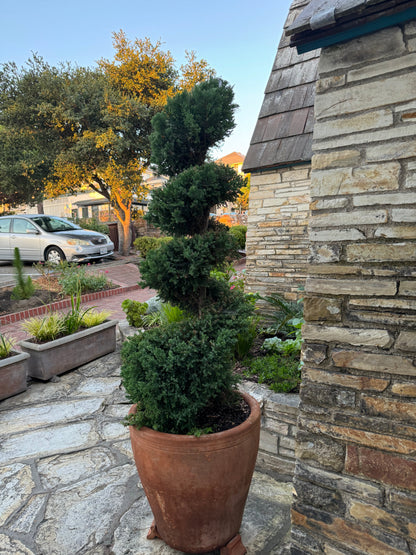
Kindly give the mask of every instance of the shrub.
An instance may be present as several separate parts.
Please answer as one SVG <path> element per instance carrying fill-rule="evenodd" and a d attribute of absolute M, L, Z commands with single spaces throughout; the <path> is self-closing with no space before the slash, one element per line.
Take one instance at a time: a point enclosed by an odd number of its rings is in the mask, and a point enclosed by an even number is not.
<path fill-rule="evenodd" d="M 145 315 L 148 308 L 148 304 L 128 299 L 126 299 L 122 302 L 121 306 L 126 315 L 127 320 L 130 326 L 140 328 L 144 326 L 143 316 Z"/>
<path fill-rule="evenodd" d="M 135 239 L 133 243 L 134 247 L 139 251 L 142 258 L 146 258 L 149 251 L 157 247 L 157 238 L 148 236 L 140 236 Z"/>
<path fill-rule="evenodd" d="M 206 406 L 208 400 L 216 397 L 222 392 L 230 388 L 234 382 L 231 370 L 233 361 L 229 346 L 234 340 L 232 331 L 218 326 L 214 319 L 208 318 L 188 320 L 159 327 L 135 336 L 124 344 L 122 349 L 123 361 L 122 373 L 123 383 L 132 401 L 140 400 L 134 423 L 139 426 L 145 425 L 157 430 L 172 433 L 186 433 L 195 427 L 195 422 L 199 412 Z"/>
<path fill-rule="evenodd" d="M 148 236 L 142 236 L 137 238 L 136 238 L 133 244 L 135 248 L 139 251 L 142 258 L 146 258 L 147 254 L 152 250 L 160 248 L 161 246 L 170 242 L 172 238 L 170 237 L 157 237 L 159 238 Z"/>
<path fill-rule="evenodd" d="M 74 221 L 75 223 L 84 229 L 95 231 L 104 234 L 109 235 L 109 230 L 108 225 L 100 222 L 95 218 L 79 218 L 81 219 L 76 218 Z"/>
<path fill-rule="evenodd" d="M 148 250 L 140 265 L 142 285 L 157 289 L 160 300 L 184 311 L 185 317 L 180 321 L 162 325 L 132 338 L 122 346 L 122 370 L 123 384 L 130 400 L 138 405 L 138 410 L 131 422 L 138 426 L 145 425 L 164 432 L 175 433 L 190 433 L 198 427 L 198 414 L 218 398 L 234 398 L 233 354 L 238 335 L 245 332 L 249 326 L 253 306 L 237 288 L 231 289 L 229 283 L 211 276 L 213 268 L 222 268 L 237 255 L 236 241 L 226 227 L 210 218 L 211 206 L 235 201 L 244 182 L 231 167 L 205 162 L 208 149 L 229 134 L 234 126 L 233 115 L 234 108 L 232 87 L 220 79 L 212 79 L 167 100 L 166 108 L 152 119 L 152 160 L 170 179 L 164 187 L 154 190 L 146 220 L 173 238 L 156 249 Z M 175 318 L 181 315 L 174 309 Z"/>
<path fill-rule="evenodd" d="M 232 226 L 229 230 L 230 234 L 234 236 L 237 241 L 239 250 L 245 250 L 246 240 L 247 226 L 243 225 L 237 225 L 236 226 Z"/>
<path fill-rule="evenodd" d="M 106 289 L 112 285 L 105 275 L 97 272 L 96 274 L 89 272 L 85 266 L 79 266 L 71 264 L 64 265 L 59 269 L 58 281 L 65 295 L 76 295 L 79 290 L 83 293 L 100 291 Z"/>

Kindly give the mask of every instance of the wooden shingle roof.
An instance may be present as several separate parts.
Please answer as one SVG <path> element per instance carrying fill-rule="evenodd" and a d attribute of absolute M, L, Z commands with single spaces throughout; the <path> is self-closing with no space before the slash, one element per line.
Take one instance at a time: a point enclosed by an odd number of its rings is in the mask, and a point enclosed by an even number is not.
<path fill-rule="evenodd" d="M 295 49 L 291 47 L 284 31 L 276 56 L 270 77 L 266 87 L 264 99 L 259 116 L 243 166 L 244 172 L 251 172 L 292 163 L 310 161 L 312 154 L 311 148 L 312 140 L 314 93 L 320 51 L 316 50 L 300 56 Z M 309 0 L 293 0 L 285 25 L 285 29 L 289 27 L 295 19 L 309 4 Z"/>
<path fill-rule="evenodd" d="M 354 34 L 358 34 L 358 29 L 363 29 L 362 34 L 402 22 L 415 17 L 416 13 L 415 9 L 416 5 L 416 0 L 311 0 L 296 19 L 287 29 L 287 35 L 291 37 L 291 45 L 302 46 L 301 50 L 305 51 L 304 44 L 309 43 L 308 49 L 313 48 L 314 44 L 330 45 L 343 40 L 349 40 L 352 36 L 349 30 L 353 29 Z M 333 41 L 327 38 L 336 34 L 337 38 Z"/>

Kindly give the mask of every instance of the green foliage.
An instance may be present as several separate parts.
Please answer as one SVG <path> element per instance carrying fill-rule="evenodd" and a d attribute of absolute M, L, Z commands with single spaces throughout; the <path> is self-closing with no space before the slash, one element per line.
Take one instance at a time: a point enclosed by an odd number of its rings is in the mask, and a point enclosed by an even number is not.
<path fill-rule="evenodd" d="M 238 245 L 239 250 L 245 250 L 246 240 L 247 226 L 243 225 L 237 225 L 229 228 L 229 232 L 236 238 Z"/>
<path fill-rule="evenodd" d="M 54 340 L 63 335 L 65 330 L 63 318 L 60 313 L 52 312 L 43 317 L 34 317 L 24 321 L 22 324 L 22 328 L 39 342 L 50 341 Z"/>
<path fill-rule="evenodd" d="M 81 310 L 81 294 L 79 289 L 76 295 L 77 296 L 71 295 L 71 308 L 68 312 L 63 315 L 63 323 L 64 327 L 65 335 L 71 334 L 79 330 L 82 326 L 84 316 L 92 309 L 88 308 L 84 310 Z"/>
<path fill-rule="evenodd" d="M 15 269 L 15 273 L 17 284 L 12 291 L 11 297 L 18 300 L 23 299 L 29 299 L 33 295 L 35 291 L 35 287 L 32 280 L 30 276 L 24 277 L 23 270 L 23 264 L 21 260 L 19 248 L 15 247 L 14 250 L 14 256 L 13 265 Z"/>
<path fill-rule="evenodd" d="M 8 338 L 2 334 L 0 332 L 0 360 L 6 358 L 10 355 L 13 348 L 13 341 Z"/>
<path fill-rule="evenodd" d="M 170 176 L 176 175 L 192 166 L 202 165 L 206 159 L 208 150 L 226 137 L 230 135 L 235 126 L 234 113 L 236 106 L 233 102 L 234 95 L 232 88 L 226 81 L 216 78 L 212 78 L 197 85 L 190 92 L 186 90 L 169 99 L 163 112 L 156 114 L 152 120 L 153 131 L 150 137 L 152 156 L 151 161 L 157 164 L 160 172 Z"/>
<path fill-rule="evenodd" d="M 159 296 L 164 302 L 168 302 L 194 314 L 200 314 L 201 310 L 215 304 L 224 293 L 218 281 L 210 276 L 211 269 L 221 264 L 225 258 L 235 253 L 235 243 L 222 224 L 217 224 L 215 228 L 208 231 L 204 234 L 173 238 L 169 244 L 162 245 L 159 249 L 149 252 L 146 259 L 140 263 L 140 268 L 142 279 L 141 285 L 151 287 L 158 290 Z"/>
<path fill-rule="evenodd" d="M 195 87 L 190 93 L 181 93 L 169 101 L 161 116 L 154 118 L 152 140 L 154 160 L 160 171 L 173 176 L 164 188 L 154 191 L 147 218 L 164 232 L 174 236 L 170 242 L 150 251 L 140 265 L 142 284 L 158 290 L 158 297 L 177 308 L 162 308 L 161 325 L 136 336 L 124 344 L 122 350 L 122 378 L 129 398 L 139 406 L 133 421 L 138 426 L 146 425 L 164 432 L 187 434 L 200 429 L 197 418 L 199 413 L 215 399 L 232 397 L 235 380 L 232 371 L 234 350 L 239 334 L 247 333 L 254 307 L 235 286 L 232 290 L 227 280 L 219 280 L 210 273 L 215 268 L 224 268 L 237 254 L 236 241 L 225 226 L 209 219 L 210 207 L 235 199 L 241 186 L 241 180 L 232 169 L 211 163 L 204 163 L 208 149 L 226 136 L 233 127 L 232 89 L 223 81 L 214 79 Z"/>
<path fill-rule="evenodd" d="M 88 270 L 86 266 L 80 266 L 66 263 L 68 264 L 61 264 L 58 270 L 58 282 L 62 288 L 63 292 L 67 295 L 76 295 L 79 290 L 83 295 L 84 293 L 100 291 L 108 288 L 112 284 L 103 273 L 93 273 Z"/>
<path fill-rule="evenodd" d="M 73 221 L 75 223 L 84 229 L 95 231 L 104 234 L 109 235 L 109 229 L 107 225 L 101 222 L 95 218 L 77 218 Z"/>
<path fill-rule="evenodd" d="M 242 360 L 248 356 L 249 352 L 253 345 L 254 341 L 257 337 L 257 333 L 258 317 L 252 317 L 249 322 L 248 326 L 242 332 L 238 334 L 235 349 L 235 355 L 238 360 Z"/>
<path fill-rule="evenodd" d="M 111 316 L 111 312 L 107 310 L 103 310 L 99 312 L 92 310 L 88 311 L 84 311 L 84 312 L 81 318 L 81 328 L 89 328 L 93 327 L 102 323 L 106 320 Z"/>
<path fill-rule="evenodd" d="M 144 324 L 143 316 L 145 315 L 148 308 L 148 304 L 128 299 L 126 299 L 122 302 L 121 306 L 126 315 L 127 320 L 130 326 L 133 326 L 139 328 L 143 328 Z"/>
<path fill-rule="evenodd" d="M 163 303 L 161 307 L 162 323 L 170 324 L 184 320 L 185 314 L 183 310 L 176 306 L 174 306 L 169 303 Z"/>
<path fill-rule="evenodd" d="M 82 328 L 89 328 L 98 325 L 106 320 L 110 316 L 110 311 L 95 311 L 92 307 L 84 309 L 82 309 L 80 301 L 80 294 L 71 297 L 71 308 L 67 313 L 51 312 L 42 317 L 34 317 L 22 322 L 22 328 L 27 332 L 39 343 L 51 341 L 63 336 L 69 335 L 78 331 Z"/>
<path fill-rule="evenodd" d="M 213 399 L 233 386 L 231 345 L 235 344 L 235 331 L 222 326 L 209 314 L 205 318 L 186 320 L 152 329 L 133 337 L 123 344 L 122 351 L 123 364 L 121 374 L 128 398 L 139 405 L 134 424 L 139 426 L 146 425 L 160 431 L 185 434 L 195 429 L 195 421 L 200 411 Z"/>
<path fill-rule="evenodd" d="M 299 386 L 301 379 L 301 373 L 298 355 L 284 356 L 280 354 L 272 354 L 256 358 L 250 361 L 249 366 L 249 370 L 244 373 L 247 377 L 257 375 L 259 383 L 266 383 L 274 392 L 291 392 Z"/>
<path fill-rule="evenodd" d="M 279 332 L 287 334 L 293 331 L 293 327 L 290 322 L 295 319 L 303 319 L 303 305 L 301 301 L 294 302 L 286 300 L 285 298 L 278 294 L 273 294 L 265 297 L 261 297 L 259 298 L 266 301 L 276 309 L 272 314 L 272 321 L 267 330 L 268 333 L 277 333 Z"/>
<path fill-rule="evenodd" d="M 152 192 L 152 201 L 149 207 L 149 211 L 146 215 L 146 220 L 166 233 L 175 236 L 201 234 L 208 230 L 210 209 L 216 205 L 235 200 L 244 180 L 230 167 L 211 162 L 200 166 L 191 167 L 175 177 L 170 179 L 165 186 Z"/>
<path fill-rule="evenodd" d="M 178 307 L 174 306 L 169 303 L 162 303 L 159 310 L 153 311 L 148 313 L 143 316 L 143 321 L 145 328 L 150 328 L 163 325 L 164 324 L 169 324 L 177 322 L 180 322 L 185 319 L 185 312 Z"/>
<path fill-rule="evenodd" d="M 158 238 L 150 236 L 141 236 L 136 238 L 133 244 L 135 248 L 139 251 L 142 258 L 146 258 L 149 251 L 155 249 L 160 248 L 161 245 L 169 243 L 171 241 L 171 237 L 158 237 Z"/>
<path fill-rule="evenodd" d="M 0 181 L 1 185 L 0 202 L 15 206 L 22 203 L 32 203 L 41 200 L 43 196 L 44 181 L 52 169 L 55 157 L 59 151 L 59 132 L 45 113 L 43 107 L 48 103 L 56 105 L 60 95 L 57 77 L 57 69 L 51 67 L 36 55 L 33 55 L 20 70 L 15 63 L 7 63 L 0 65 Z"/>
<path fill-rule="evenodd" d="M 144 327 L 147 329 L 153 328 L 162 325 L 163 321 L 162 312 L 158 310 L 157 310 L 144 315 L 143 318 Z"/>

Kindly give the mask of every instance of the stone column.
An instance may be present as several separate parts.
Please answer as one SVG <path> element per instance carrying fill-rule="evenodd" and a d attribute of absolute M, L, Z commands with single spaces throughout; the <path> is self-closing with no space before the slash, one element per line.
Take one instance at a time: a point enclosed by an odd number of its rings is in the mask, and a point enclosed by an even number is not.
<path fill-rule="evenodd" d="M 251 173 L 251 184 L 246 249 L 247 253 L 247 279 L 246 290 L 264 295 L 279 293 L 289 300 L 295 300 L 303 296 L 303 288 L 305 283 L 308 252 L 307 228 L 309 215 L 310 163 L 258 173 Z M 267 312 L 267 305 L 263 310 Z"/>
<path fill-rule="evenodd" d="M 341 44 L 323 49 L 320 62 L 320 79 L 317 84 L 312 170 L 310 235 L 311 259 L 306 288 L 304 338 L 304 366 L 298 436 L 293 510 L 292 554 L 416 554 L 416 70 L 416 20 L 405 25 L 393 27 Z"/>

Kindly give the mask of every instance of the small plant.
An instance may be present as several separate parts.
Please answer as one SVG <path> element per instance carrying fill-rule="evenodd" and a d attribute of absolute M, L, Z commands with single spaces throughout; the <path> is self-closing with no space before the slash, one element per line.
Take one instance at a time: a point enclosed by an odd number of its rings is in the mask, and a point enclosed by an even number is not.
<path fill-rule="evenodd" d="M 130 326 L 140 328 L 144 327 L 144 316 L 148 308 L 148 304 L 128 299 L 126 299 L 122 302 L 121 306 L 126 315 L 127 320 Z"/>
<path fill-rule="evenodd" d="M 11 295 L 12 299 L 19 300 L 25 299 L 29 299 L 33 295 L 35 291 L 35 287 L 32 280 L 30 276 L 24 277 L 23 270 L 23 264 L 21 260 L 19 248 L 15 247 L 14 252 L 14 256 L 13 265 L 15 269 L 15 272 L 17 284 L 14 288 Z"/>
<path fill-rule="evenodd" d="M 274 392 L 289 392 L 295 390 L 299 386 L 301 378 L 301 373 L 298 354 L 285 357 L 280 354 L 271 354 L 263 357 L 256 358 L 250 361 L 248 370 L 243 373 L 248 377 L 256 375 L 259 383 L 266 383 Z"/>
<path fill-rule="evenodd" d="M 14 343 L 13 341 L 2 334 L 0 334 L 0 360 L 6 358 L 10 355 L 13 348 Z"/>
<path fill-rule="evenodd" d="M 257 336 L 257 329 L 259 318 L 257 317 L 252 317 L 249 325 L 246 330 L 237 336 L 237 342 L 235 348 L 235 355 L 238 360 L 242 360 L 247 357 L 250 351 Z"/>
<path fill-rule="evenodd" d="M 93 309 L 83 314 L 81 320 L 81 327 L 88 328 L 93 327 L 102 323 L 106 320 L 111 316 L 111 311 L 105 310 L 98 312 Z"/>
<path fill-rule="evenodd" d="M 100 291 L 106 289 L 112 285 L 105 275 L 101 273 L 90 273 L 85 266 L 79 266 L 72 264 L 63 264 L 59 269 L 58 281 L 65 295 L 76 295 L 79 289 L 83 295 L 84 293 Z"/>
<path fill-rule="evenodd" d="M 278 294 L 274 294 L 264 297 L 258 297 L 272 305 L 275 309 L 271 316 L 272 322 L 266 330 L 267 333 L 279 333 L 287 334 L 293 331 L 293 326 L 291 326 L 291 321 L 295 319 L 299 319 L 303 318 L 303 305 L 301 300 L 295 302 L 286 300 L 285 298 Z"/>
<path fill-rule="evenodd" d="M 94 311 L 94 307 L 89 307 L 85 309 L 81 309 L 81 297 L 79 291 L 76 296 L 71 295 L 71 308 L 67 313 L 52 312 L 43 317 L 34 317 L 27 320 L 22 323 L 22 328 L 27 332 L 39 343 L 55 340 L 60 337 L 70 335 L 78 331 L 82 328 L 89 328 L 98 325 L 106 320 L 110 316 L 110 311 L 102 311 L 98 312 Z"/>
<path fill-rule="evenodd" d="M 52 312 L 43 317 L 34 317 L 27 320 L 22 323 L 22 328 L 39 342 L 52 341 L 63 335 L 65 330 L 63 318 L 61 314 L 56 312 Z"/>
<path fill-rule="evenodd" d="M 76 295 L 77 296 L 71 295 L 71 310 L 63 315 L 63 321 L 64 325 L 65 335 L 69 335 L 76 332 L 82 327 L 83 323 L 83 319 L 88 312 L 92 310 L 92 307 L 82 310 L 81 309 L 81 293 L 79 288 Z"/>

